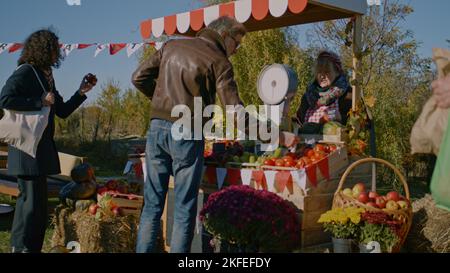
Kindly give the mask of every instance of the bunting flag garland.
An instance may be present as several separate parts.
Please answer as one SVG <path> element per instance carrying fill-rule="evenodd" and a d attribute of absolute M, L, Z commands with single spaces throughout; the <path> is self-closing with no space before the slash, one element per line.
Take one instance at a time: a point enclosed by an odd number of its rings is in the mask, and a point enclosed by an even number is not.
<path fill-rule="evenodd" d="M 306 174 L 305 169 L 300 169 L 302 170 L 295 171 L 291 171 L 292 180 L 298 185 L 298 187 L 302 189 L 302 190 L 306 190 L 306 183 L 307 179 L 306 178 Z"/>
<path fill-rule="evenodd" d="M 63 44 L 61 47 L 66 57 L 67 56 L 73 51 L 73 50 L 78 48 L 78 44 Z"/>
<path fill-rule="evenodd" d="M 9 48 L 8 52 L 11 53 L 12 53 L 22 48 L 23 48 L 23 44 L 19 43 L 15 43 Z"/>
<path fill-rule="evenodd" d="M 249 186 L 251 182 L 252 176 L 253 171 L 249 169 L 242 169 L 241 172 L 242 184 L 245 185 Z"/>
<path fill-rule="evenodd" d="M 290 171 L 280 171 L 276 173 L 275 179 L 276 183 L 275 188 L 276 189 L 278 193 L 283 193 L 287 186 L 288 189 L 292 189 L 293 179 Z"/>
<path fill-rule="evenodd" d="M 14 44 L 8 43 L 0 43 L 0 54 L 4 52 L 5 51 L 9 50 L 9 48 Z"/>
<path fill-rule="evenodd" d="M 267 191 L 267 182 L 264 173 L 264 171 L 260 170 L 256 171 L 253 171 L 252 176 L 256 184 L 258 189 L 266 189 Z"/>
<path fill-rule="evenodd" d="M 269 171 L 264 171 L 264 173 L 266 180 L 267 186 L 267 190 L 271 192 L 275 192 L 275 177 L 277 173 L 277 171 L 267 170 Z"/>
<path fill-rule="evenodd" d="M 208 184 L 214 184 L 216 180 L 216 172 L 215 167 L 209 166 L 207 166 L 206 169 L 205 173 L 208 181 Z"/>
<path fill-rule="evenodd" d="M 127 44 L 127 56 L 129 57 L 142 47 L 145 44 L 141 43 L 129 43 L 131 44 Z"/>
<path fill-rule="evenodd" d="M 227 180 L 230 185 L 239 185 L 239 183 L 241 179 L 241 173 L 240 169 L 228 169 L 227 172 Z"/>
<path fill-rule="evenodd" d="M 223 186 L 225 179 L 225 178 L 227 174 L 227 169 L 223 168 L 216 168 L 217 182 L 218 189 L 221 189 Z"/>
<path fill-rule="evenodd" d="M 103 43 L 105 44 L 95 43 L 86 44 L 84 43 L 64 44 L 60 44 L 60 47 L 64 55 L 67 56 L 76 49 L 80 50 L 95 46 L 95 50 L 94 57 L 95 57 L 105 49 L 109 49 L 110 55 L 114 55 L 121 51 L 122 49 L 127 48 L 127 56 L 129 57 L 139 50 L 145 45 L 150 45 L 159 50 L 163 46 L 164 42 L 144 42 L 140 43 Z M 0 43 L 0 54 L 4 52 L 13 53 L 22 49 L 24 45 L 21 43 Z"/>
<path fill-rule="evenodd" d="M 115 44 L 110 44 L 110 49 L 109 47 L 110 53 L 110 55 L 114 55 L 127 46 L 127 44 L 123 43 L 119 43 Z"/>
<path fill-rule="evenodd" d="M 99 44 L 98 46 L 97 44 L 96 50 L 94 56 L 95 57 L 97 57 L 98 54 L 108 47 L 109 47 L 109 44 Z"/>

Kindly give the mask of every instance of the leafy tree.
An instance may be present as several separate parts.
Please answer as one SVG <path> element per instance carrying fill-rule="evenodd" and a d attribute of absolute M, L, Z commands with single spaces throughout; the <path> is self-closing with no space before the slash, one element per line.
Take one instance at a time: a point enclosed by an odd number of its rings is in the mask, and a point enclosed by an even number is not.
<path fill-rule="evenodd" d="M 422 58 L 418 55 L 417 51 L 419 44 L 414 38 L 413 32 L 409 30 L 404 30 L 398 26 L 414 10 L 408 5 L 403 4 L 399 1 L 384 1 L 383 7 L 371 6 L 368 15 L 363 17 L 363 23 L 362 68 L 361 72 L 364 97 L 368 103 L 374 115 L 376 129 L 377 151 L 377 156 L 384 158 L 401 168 L 406 167 L 405 164 L 412 164 L 408 160 L 410 149 L 409 139 L 412 127 L 420 112 L 421 108 L 429 94 L 429 85 L 432 75 L 430 59 Z M 340 53 L 347 68 L 351 68 L 352 60 L 351 44 L 352 34 L 349 28 L 348 20 L 339 20 L 316 24 L 312 32 L 314 37 L 311 41 L 311 48 L 318 44 L 326 48 L 330 48 Z M 384 175 L 387 181 L 392 181 L 392 176 Z"/>

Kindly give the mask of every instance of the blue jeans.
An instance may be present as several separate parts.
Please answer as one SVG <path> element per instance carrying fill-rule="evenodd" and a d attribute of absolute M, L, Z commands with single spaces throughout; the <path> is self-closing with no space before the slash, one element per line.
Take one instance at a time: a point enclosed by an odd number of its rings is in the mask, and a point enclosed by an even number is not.
<path fill-rule="evenodd" d="M 137 253 L 147 253 L 156 251 L 157 238 L 160 233 L 160 221 L 164 208 L 170 175 L 174 176 L 175 185 L 174 192 L 175 197 L 173 230 L 170 244 L 172 253 L 186 253 L 190 252 L 197 215 L 197 200 L 200 183 L 202 179 L 204 140 L 175 140 L 171 134 L 172 122 L 153 118 L 148 133 L 146 147 L 146 158 L 147 178 L 144 185 L 144 205 L 140 220 L 136 249 Z"/>

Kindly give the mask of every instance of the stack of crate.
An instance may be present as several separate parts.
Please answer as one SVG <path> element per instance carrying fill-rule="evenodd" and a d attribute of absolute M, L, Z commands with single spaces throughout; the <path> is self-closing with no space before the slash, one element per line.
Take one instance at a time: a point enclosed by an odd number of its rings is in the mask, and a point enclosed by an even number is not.
<path fill-rule="evenodd" d="M 4 169 L 7 168 L 7 164 L 8 150 L 8 145 L 4 143 L 0 142 L 0 169 Z"/>

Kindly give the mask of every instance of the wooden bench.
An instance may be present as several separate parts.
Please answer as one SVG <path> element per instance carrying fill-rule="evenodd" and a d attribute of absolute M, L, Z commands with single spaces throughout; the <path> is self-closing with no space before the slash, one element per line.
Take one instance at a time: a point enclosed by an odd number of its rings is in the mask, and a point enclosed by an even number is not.
<path fill-rule="evenodd" d="M 74 156 L 69 154 L 59 153 L 59 156 L 61 168 L 61 173 L 58 175 L 48 176 L 48 197 L 51 198 L 58 197 L 60 189 L 67 183 L 71 181 L 70 174 L 71 170 L 76 166 L 82 163 L 86 162 L 86 158 Z M 19 191 L 16 177 L 9 176 L 7 173 L 7 169 L 0 167 L 0 193 L 11 196 L 16 197 L 19 195 Z M 3 151 L 0 151 L 1 155 L 5 155 Z"/>

